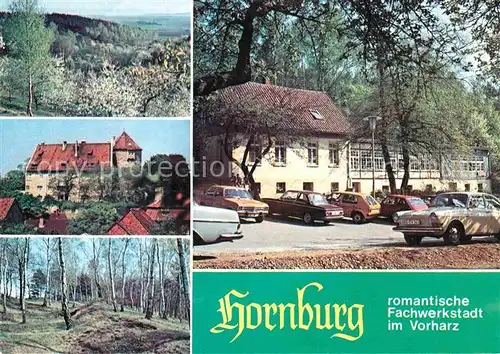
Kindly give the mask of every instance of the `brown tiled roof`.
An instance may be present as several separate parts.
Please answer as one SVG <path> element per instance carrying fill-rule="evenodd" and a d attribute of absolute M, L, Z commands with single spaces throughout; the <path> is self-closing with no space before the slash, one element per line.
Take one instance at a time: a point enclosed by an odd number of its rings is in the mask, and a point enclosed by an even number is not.
<path fill-rule="evenodd" d="M 243 84 L 229 87 L 219 91 L 219 96 L 229 109 L 237 102 L 257 106 L 264 112 L 273 110 L 283 115 L 283 119 L 279 123 L 284 128 L 299 133 L 303 132 L 321 135 L 321 134 L 332 135 L 347 135 L 350 131 L 350 124 L 339 108 L 337 108 L 328 95 L 324 92 L 313 91 L 300 89 L 290 88 L 267 84 L 262 84 L 251 82 Z M 311 111 L 318 111 L 323 118 L 319 119 L 314 118 Z"/>
<path fill-rule="evenodd" d="M 111 143 L 85 143 L 80 142 L 78 145 L 78 153 L 75 157 L 75 147 L 76 143 L 69 143 L 65 145 L 63 150 L 63 144 L 39 144 L 33 154 L 27 167 L 27 172 L 61 172 L 78 168 L 79 171 L 91 171 L 99 168 L 100 166 L 107 167 L 111 166 L 110 156 L 111 152 Z"/>
<path fill-rule="evenodd" d="M 43 228 L 40 228 L 40 219 L 34 219 L 26 221 L 27 224 L 37 229 L 41 232 L 48 235 L 68 235 L 68 219 L 65 213 L 51 213 L 47 219 L 44 219 L 44 224 Z"/>
<path fill-rule="evenodd" d="M 158 224 L 150 218 L 144 210 L 140 209 L 130 209 L 120 220 L 116 221 L 114 225 L 108 230 L 108 235 L 121 235 L 125 234 L 130 235 L 148 235 L 152 234 L 154 230 L 158 228 Z"/>
<path fill-rule="evenodd" d="M 7 216 L 9 212 L 9 211 L 14 203 L 15 199 L 13 198 L 0 198 L 0 221 L 3 221 Z"/>
<path fill-rule="evenodd" d="M 115 141 L 114 150 L 119 150 L 136 151 L 140 151 L 142 150 L 129 135 L 125 132 L 123 132 Z"/>

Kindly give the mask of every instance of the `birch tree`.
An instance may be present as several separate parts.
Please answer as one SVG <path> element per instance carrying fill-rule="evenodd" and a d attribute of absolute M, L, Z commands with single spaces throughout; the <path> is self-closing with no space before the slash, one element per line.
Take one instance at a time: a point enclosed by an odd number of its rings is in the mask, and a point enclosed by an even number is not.
<path fill-rule="evenodd" d="M 151 319 L 153 315 L 154 309 L 154 304 L 155 286 L 154 282 L 155 278 L 154 275 L 156 247 L 157 247 L 157 240 L 155 237 L 152 241 L 152 245 L 151 249 L 150 258 L 149 281 L 148 297 L 147 301 L 146 314 L 145 319 Z"/>
<path fill-rule="evenodd" d="M 109 276 L 110 286 L 111 296 L 111 300 L 113 307 L 113 311 L 117 313 L 116 295 L 115 290 L 114 275 L 112 261 L 112 240 L 110 237 L 108 240 L 108 253 L 107 257 L 108 263 Z"/>
<path fill-rule="evenodd" d="M 64 256 L 62 241 L 62 237 L 58 237 L 58 244 L 59 262 L 60 268 L 61 290 L 61 301 L 62 311 L 66 326 L 67 330 L 71 329 L 73 324 L 72 323 L 68 307 L 67 289 L 66 278 L 66 274 Z"/>

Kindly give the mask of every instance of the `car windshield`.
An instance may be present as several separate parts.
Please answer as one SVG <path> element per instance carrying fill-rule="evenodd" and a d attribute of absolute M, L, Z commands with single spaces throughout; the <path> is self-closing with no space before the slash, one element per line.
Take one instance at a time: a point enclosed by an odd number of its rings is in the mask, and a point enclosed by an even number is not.
<path fill-rule="evenodd" d="M 247 199 L 253 199 L 249 192 L 245 190 L 241 189 L 226 189 L 224 192 L 224 197 L 228 198 Z"/>
<path fill-rule="evenodd" d="M 365 199 L 368 203 L 370 205 L 377 205 L 377 201 L 370 195 L 367 195 L 366 194 Z"/>
<path fill-rule="evenodd" d="M 408 199 L 408 203 L 412 205 L 413 206 L 422 206 L 426 205 L 424 201 L 421 199 L 413 198 L 415 199 Z"/>
<path fill-rule="evenodd" d="M 309 194 L 309 198 L 310 204 L 315 205 L 322 205 L 329 204 L 325 197 L 323 195 L 319 194 Z"/>
<path fill-rule="evenodd" d="M 465 194 L 446 194 L 444 195 L 440 195 L 438 196 L 432 201 L 431 206 L 434 207 L 454 207 L 465 208 L 467 203 L 467 195 Z"/>

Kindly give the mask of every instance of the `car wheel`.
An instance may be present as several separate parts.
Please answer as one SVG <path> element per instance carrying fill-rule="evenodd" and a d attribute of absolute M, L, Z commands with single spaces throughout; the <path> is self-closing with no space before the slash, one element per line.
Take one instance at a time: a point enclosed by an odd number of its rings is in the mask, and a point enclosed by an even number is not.
<path fill-rule="evenodd" d="M 313 223 L 313 219 L 310 213 L 305 213 L 303 217 L 303 221 L 307 224 L 311 224 Z"/>
<path fill-rule="evenodd" d="M 255 218 L 255 219 L 257 223 L 262 223 L 264 220 L 264 216 L 261 215 Z"/>
<path fill-rule="evenodd" d="M 457 222 L 452 222 L 449 226 L 444 235 L 443 237 L 445 245 L 451 245 L 455 246 L 459 244 L 461 239 L 464 237 L 464 232 L 463 228 L 461 224 Z"/>
<path fill-rule="evenodd" d="M 364 222 L 365 220 L 364 215 L 358 212 L 356 212 L 352 214 L 352 219 L 355 224 L 360 224 Z"/>
<path fill-rule="evenodd" d="M 406 242 L 409 246 L 415 246 L 420 245 L 421 242 L 423 237 L 421 236 L 415 236 L 407 234 L 404 234 L 404 238 Z"/>

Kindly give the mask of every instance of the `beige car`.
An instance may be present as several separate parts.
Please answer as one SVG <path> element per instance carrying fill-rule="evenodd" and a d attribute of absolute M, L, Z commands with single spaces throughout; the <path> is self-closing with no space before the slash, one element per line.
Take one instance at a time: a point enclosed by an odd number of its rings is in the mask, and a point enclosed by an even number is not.
<path fill-rule="evenodd" d="M 395 221 L 398 226 L 393 230 L 402 232 L 407 243 L 412 246 L 420 244 L 423 237 L 443 238 L 446 245 L 455 245 L 468 242 L 474 236 L 486 236 L 493 235 L 500 240 L 500 200 L 494 196 L 486 193 L 463 192 L 441 193 L 434 199 L 429 209 L 418 211 L 407 211 L 395 213 Z"/>
<path fill-rule="evenodd" d="M 210 206 L 235 210 L 238 214 L 240 218 L 255 218 L 256 222 L 260 223 L 264 220 L 264 216 L 268 215 L 269 211 L 269 206 L 265 203 L 253 199 L 251 195 L 246 189 L 238 187 L 218 185 L 216 185 L 209 188 L 202 197 L 200 204 L 206 206 Z"/>

